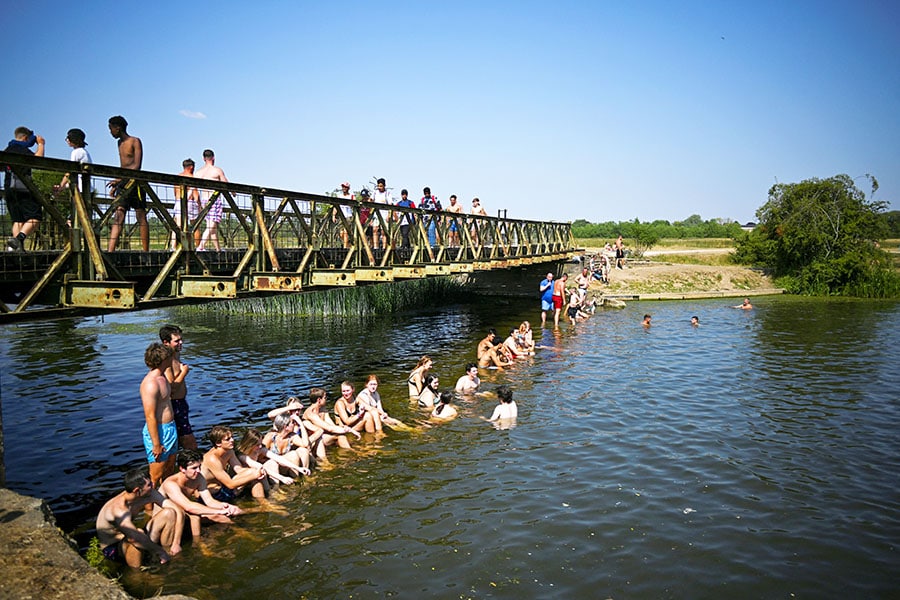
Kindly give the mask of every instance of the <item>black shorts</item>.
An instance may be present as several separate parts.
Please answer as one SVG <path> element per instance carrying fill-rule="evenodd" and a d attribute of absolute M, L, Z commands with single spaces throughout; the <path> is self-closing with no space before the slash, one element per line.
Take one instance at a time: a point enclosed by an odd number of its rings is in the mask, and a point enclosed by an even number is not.
<path fill-rule="evenodd" d="M 42 209 L 42 205 L 36 201 L 28 190 L 6 189 L 5 196 L 9 214 L 13 223 L 23 223 L 33 220 L 41 221 L 43 216 Z"/>
<path fill-rule="evenodd" d="M 118 208 L 120 206 L 126 210 L 134 209 L 147 211 L 146 193 L 141 184 L 136 183 L 126 190 L 126 184 L 123 183 L 116 186 L 113 191 L 116 198 L 115 204 Z"/>

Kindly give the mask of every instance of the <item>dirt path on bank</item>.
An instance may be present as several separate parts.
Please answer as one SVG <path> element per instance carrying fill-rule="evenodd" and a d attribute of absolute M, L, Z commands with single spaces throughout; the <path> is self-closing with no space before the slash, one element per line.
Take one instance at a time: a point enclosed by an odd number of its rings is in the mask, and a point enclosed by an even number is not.
<path fill-rule="evenodd" d="M 626 269 L 612 269 L 610 273 L 610 283 L 606 285 L 596 280 L 591 283 L 590 293 L 612 296 L 643 296 L 672 297 L 733 296 L 781 293 L 780 289 L 776 288 L 771 279 L 759 270 L 741 266 L 729 265 L 677 264 L 642 259 L 626 261 Z M 719 255 L 732 251 L 727 248 L 706 249 L 664 250 L 646 253 L 647 258 L 661 254 L 702 254 Z M 572 264 L 565 270 L 572 276 L 578 272 L 578 265 Z M 588 248 L 585 253 L 590 256 L 600 249 Z"/>

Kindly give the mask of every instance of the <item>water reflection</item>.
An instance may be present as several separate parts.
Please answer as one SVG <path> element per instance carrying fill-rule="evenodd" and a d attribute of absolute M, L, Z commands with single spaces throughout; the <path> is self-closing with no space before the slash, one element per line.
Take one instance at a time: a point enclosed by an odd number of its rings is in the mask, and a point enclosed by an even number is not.
<path fill-rule="evenodd" d="M 409 595 L 460 597 L 611 595 L 615 597 L 832 596 L 836 588 L 857 597 L 892 594 L 898 524 L 897 402 L 900 313 L 896 304 L 772 299 L 755 300 L 753 312 L 732 310 L 729 301 L 635 304 L 580 324 L 536 331 L 537 355 L 508 369 L 480 372 L 485 389 L 511 384 L 519 407 L 518 427 L 498 431 L 482 419 L 492 412 L 496 397 L 459 400 L 459 418 L 423 431 L 395 432 L 356 451 L 336 453 L 333 468 L 275 494 L 289 515 L 251 514 L 232 528 L 210 528 L 206 555 L 193 547 L 163 571 L 129 575 L 124 583 L 136 593 L 181 592 L 200 598 Z M 193 422 L 200 433 L 217 423 L 267 428 L 265 413 L 289 392 L 304 396 L 312 385 L 323 385 L 334 398 L 341 380 L 350 379 L 359 386 L 370 371 L 379 374 L 386 410 L 403 421 L 414 422 L 423 415 L 407 398 L 406 376 L 422 353 L 435 357 L 435 371 L 446 385 L 460 376 L 487 328 L 507 329 L 539 315 L 532 305 L 505 304 L 502 317 L 492 302 L 372 319 L 257 319 L 174 311 L 4 328 L 1 361 L 9 487 L 48 498 L 67 527 L 85 522 L 118 486 L 123 469 L 141 462 L 139 430 L 143 422 L 137 395 L 143 351 L 164 322 L 183 325 Z M 34 444 L 36 432 L 50 420 L 52 431 Z M 654 315 L 649 331 L 639 325 L 645 311 Z"/>

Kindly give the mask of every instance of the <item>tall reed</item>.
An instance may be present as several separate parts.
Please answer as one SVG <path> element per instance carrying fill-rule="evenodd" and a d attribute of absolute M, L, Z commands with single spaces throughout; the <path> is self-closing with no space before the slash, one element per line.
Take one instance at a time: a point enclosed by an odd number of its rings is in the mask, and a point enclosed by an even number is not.
<path fill-rule="evenodd" d="M 366 316 L 378 314 L 392 314 L 413 308 L 453 302 L 461 299 L 465 288 L 465 279 L 457 276 L 442 276 L 413 280 L 285 294 L 248 298 L 194 305 L 190 310 L 225 314 L 319 316 Z"/>

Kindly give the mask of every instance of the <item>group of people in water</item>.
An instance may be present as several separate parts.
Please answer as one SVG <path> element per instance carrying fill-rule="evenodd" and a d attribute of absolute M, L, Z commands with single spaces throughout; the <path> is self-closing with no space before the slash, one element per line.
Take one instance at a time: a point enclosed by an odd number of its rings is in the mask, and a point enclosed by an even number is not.
<path fill-rule="evenodd" d="M 143 359 L 149 370 L 139 387 L 145 419 L 143 438 L 149 467 L 134 468 L 124 475 L 124 489 L 102 506 L 96 521 L 97 537 L 104 557 L 138 569 L 149 554 L 163 564 L 179 552 L 187 524 L 194 539 L 200 539 L 202 523 L 227 523 L 245 511 L 234 502 L 242 495 L 258 500 L 261 509 L 271 506 L 267 500 L 273 486 L 292 484 L 296 478 L 308 476 L 317 465 L 328 464 L 327 447 L 349 448 L 366 433 L 381 436 L 385 427 L 401 430 L 421 430 L 457 417 L 459 412 L 453 404 L 457 395 L 468 396 L 481 394 L 477 363 L 469 363 L 452 391 L 441 388 L 438 376 L 432 372 L 433 360 L 428 356 L 421 357 L 407 379 L 410 400 L 424 411 L 413 426 L 387 414 L 378 391 L 380 380 L 376 374 L 369 375 L 358 394 L 351 381 L 342 381 L 340 394 L 329 411 L 327 390 L 314 386 L 309 392 L 307 405 L 295 395 L 267 413 L 272 426 L 266 433 L 252 427 L 245 429 L 238 441 L 228 425 L 215 425 L 208 433 L 209 450 L 200 452 L 190 419 L 185 380 L 191 367 L 181 362 L 182 330 L 174 325 L 164 325 L 159 332 L 160 342 L 150 344 Z M 526 321 L 509 335 L 515 339 L 508 350 L 483 349 L 483 341 L 478 345 L 479 365 L 484 354 L 508 362 L 534 353 L 530 327 Z M 511 388 L 503 384 L 494 391 L 499 401 L 488 421 L 503 429 L 514 425 L 518 412 Z"/>

